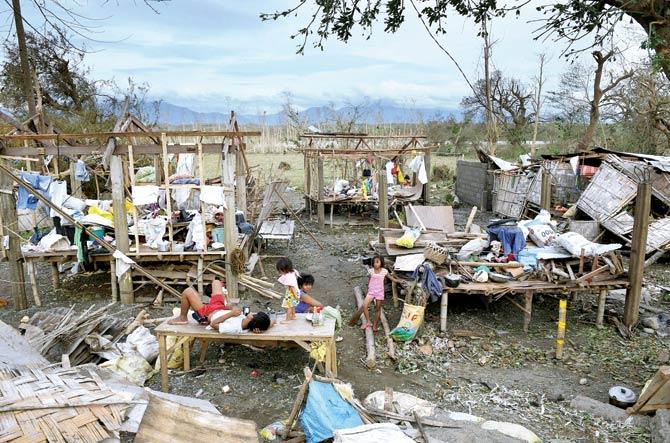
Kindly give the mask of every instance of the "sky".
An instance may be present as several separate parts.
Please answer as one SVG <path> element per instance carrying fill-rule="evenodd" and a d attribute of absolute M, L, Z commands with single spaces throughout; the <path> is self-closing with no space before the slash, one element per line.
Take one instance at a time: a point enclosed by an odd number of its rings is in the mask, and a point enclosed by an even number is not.
<path fill-rule="evenodd" d="M 347 45 L 331 38 L 323 51 L 308 44 L 304 55 L 295 54 L 297 42 L 289 37 L 310 19 L 305 13 L 277 21 L 262 22 L 258 14 L 294 5 L 298 0 L 261 1 L 173 0 L 154 4 L 158 14 L 139 0 L 94 1 L 78 0 L 76 10 L 85 16 L 95 18 L 96 32 L 86 44 L 92 52 L 85 57 L 94 78 L 113 78 L 120 84 L 125 84 L 128 77 L 149 85 L 151 97 L 199 111 L 226 111 L 233 107 L 242 113 L 275 112 L 280 109 L 286 92 L 290 93 L 295 104 L 301 108 L 328 104 L 360 103 L 366 100 L 386 100 L 410 107 L 456 108 L 469 89 L 453 64 L 431 39 L 416 17 L 409 13 L 407 23 L 395 34 L 385 34 L 379 26 L 368 40 L 357 34 Z M 519 18 L 511 17 L 496 19 L 492 29 L 494 67 L 529 83 L 536 74 L 538 53 L 544 52 L 550 57 L 546 70 L 548 90 L 552 88 L 568 64 L 560 57 L 562 43 L 534 41 L 533 33 L 539 24 L 530 22 L 539 17 L 531 6 Z M 482 40 L 476 36 L 477 28 L 467 19 L 455 15 L 447 21 L 447 34 L 439 38 L 455 57 L 472 81 L 482 74 Z"/>

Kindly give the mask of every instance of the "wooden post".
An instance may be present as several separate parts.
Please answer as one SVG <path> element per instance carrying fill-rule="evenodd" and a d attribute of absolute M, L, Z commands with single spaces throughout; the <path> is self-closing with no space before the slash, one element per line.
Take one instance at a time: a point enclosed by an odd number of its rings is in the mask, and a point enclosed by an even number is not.
<path fill-rule="evenodd" d="M 125 196 L 124 175 L 121 156 L 116 155 L 112 155 L 110 162 L 110 176 L 112 188 L 112 205 L 114 217 L 114 228 L 115 232 L 116 248 L 124 254 L 128 254 L 129 250 L 129 244 L 128 227 L 125 206 Z M 134 298 L 131 272 L 129 270 L 119 278 L 119 288 L 121 303 L 128 304 L 134 303 Z"/>
<path fill-rule="evenodd" d="M 30 283 L 35 305 L 39 307 L 41 304 L 37 282 L 36 270 L 34 261 L 30 260 L 26 260 L 26 266 L 29 277 Z"/>
<path fill-rule="evenodd" d="M 423 187 L 422 196 L 425 205 L 429 205 L 430 196 L 431 172 L 432 168 L 431 163 L 431 155 L 430 151 L 425 151 L 424 158 L 424 162 L 428 179 L 427 183 Z"/>
<path fill-rule="evenodd" d="M 551 197 L 552 193 L 551 186 L 551 175 L 547 169 L 543 167 L 542 172 L 541 181 L 540 204 L 541 209 L 544 209 L 548 211 L 551 209 Z"/>
<path fill-rule="evenodd" d="M 448 309 L 448 302 L 449 292 L 443 292 L 441 297 L 440 314 L 440 332 L 446 332 L 447 323 Z"/>
<path fill-rule="evenodd" d="M 556 353 L 556 358 L 560 360 L 563 358 L 563 354 L 565 338 L 566 327 L 567 307 L 567 300 L 561 299 L 559 302 L 559 316 L 557 326 Z"/>
<path fill-rule="evenodd" d="M 51 268 L 52 280 L 53 288 L 56 289 L 60 289 L 60 274 L 57 262 L 51 262 Z"/>
<path fill-rule="evenodd" d="M 69 177 L 70 185 L 70 195 L 76 197 L 80 197 L 84 195 L 81 189 L 81 182 L 76 179 L 75 169 L 76 170 L 76 159 L 70 159 Z"/>
<path fill-rule="evenodd" d="M 236 150 L 235 175 L 236 175 L 236 203 L 237 209 L 243 212 L 246 219 L 247 215 L 246 174 L 244 166 L 244 160 L 242 152 L 242 146 L 238 146 Z"/>
<path fill-rule="evenodd" d="M 524 319 L 524 325 L 523 329 L 527 334 L 532 316 L 532 312 L 533 292 L 526 292 L 524 295 L 525 302 Z"/>
<path fill-rule="evenodd" d="M 118 287 L 116 273 L 116 259 L 112 257 L 110 259 L 110 278 L 111 292 L 112 302 L 118 302 Z"/>
<path fill-rule="evenodd" d="M 604 315 L 608 290 L 606 289 L 601 289 L 598 296 L 598 308 L 596 322 L 596 328 L 603 328 L 604 319 Z"/>
<path fill-rule="evenodd" d="M 9 239 L 6 254 L 8 261 L 7 263 L 9 270 L 8 278 L 15 309 L 19 310 L 23 310 L 27 308 L 27 302 L 22 254 L 20 247 L 20 239 L 17 237 L 19 229 L 18 218 L 16 208 L 16 201 L 13 194 L 13 181 L 7 174 L 0 174 L 0 218 L 4 227 L 3 232 Z M 7 160 L 0 160 L 4 167 L 9 167 Z M 4 243 L 4 239 L 0 239 Z"/>
<path fill-rule="evenodd" d="M 637 187 L 637 193 L 634 212 L 634 223 L 631 247 L 629 270 L 629 284 L 627 290 L 625 302 L 623 323 L 629 328 L 634 326 L 638 321 L 642 287 L 650 211 L 651 199 L 651 186 L 648 180 L 641 180 Z"/>
<path fill-rule="evenodd" d="M 385 163 L 382 158 L 378 163 L 378 195 L 379 217 L 379 225 L 380 229 L 388 228 L 388 186 Z"/>
<path fill-rule="evenodd" d="M 227 208 L 224 214 L 224 240 L 226 255 L 226 288 L 228 291 L 228 298 L 232 300 L 238 299 L 238 279 L 229 261 L 232 253 L 236 246 L 237 240 L 237 227 L 235 223 L 235 196 L 232 188 L 229 184 L 224 191 L 225 201 Z"/>
<path fill-rule="evenodd" d="M 323 200 L 324 200 L 324 161 L 322 157 L 318 157 L 318 163 L 317 178 L 318 192 L 317 215 L 318 219 L 319 229 L 323 230 L 325 227 L 325 208 Z"/>
<path fill-rule="evenodd" d="M 310 159 L 307 153 L 304 153 L 304 185 L 305 203 L 305 207 L 311 218 L 310 203 L 311 176 L 310 165 Z"/>

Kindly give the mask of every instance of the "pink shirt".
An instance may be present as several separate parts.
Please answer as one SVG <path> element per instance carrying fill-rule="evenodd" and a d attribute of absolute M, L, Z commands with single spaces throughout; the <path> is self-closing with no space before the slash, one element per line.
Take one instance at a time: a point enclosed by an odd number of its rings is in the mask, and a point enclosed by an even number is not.
<path fill-rule="evenodd" d="M 386 268 L 382 268 L 377 274 L 373 268 L 369 268 L 368 271 L 369 280 L 368 287 L 368 295 L 375 297 L 384 297 L 384 281 L 387 274 L 388 276 L 388 271 Z"/>

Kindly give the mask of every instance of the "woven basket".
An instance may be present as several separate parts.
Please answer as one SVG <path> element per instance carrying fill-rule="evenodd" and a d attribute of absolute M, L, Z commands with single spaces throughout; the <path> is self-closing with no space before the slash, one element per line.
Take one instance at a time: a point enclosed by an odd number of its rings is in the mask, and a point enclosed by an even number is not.
<path fill-rule="evenodd" d="M 428 260 L 440 265 L 445 263 L 449 258 L 449 254 L 447 248 L 440 246 L 435 243 L 430 243 L 424 250 L 424 257 Z"/>

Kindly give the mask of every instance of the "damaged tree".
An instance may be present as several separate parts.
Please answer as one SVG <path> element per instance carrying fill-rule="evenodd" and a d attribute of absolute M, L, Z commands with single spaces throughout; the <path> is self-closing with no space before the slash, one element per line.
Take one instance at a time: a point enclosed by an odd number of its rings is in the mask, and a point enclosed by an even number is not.
<path fill-rule="evenodd" d="M 600 110 L 602 100 L 606 97 L 623 81 L 633 76 L 633 70 L 624 71 L 621 75 L 617 76 L 610 73 L 610 80 L 608 86 L 602 87 L 602 80 L 605 64 L 609 61 L 614 59 L 616 53 L 612 50 L 604 54 L 600 51 L 594 51 L 592 55 L 596 63 L 596 68 L 594 74 L 593 87 L 593 91 L 589 106 L 589 123 L 584 134 L 578 143 L 577 148 L 582 151 L 589 149 L 600 121 Z"/>

